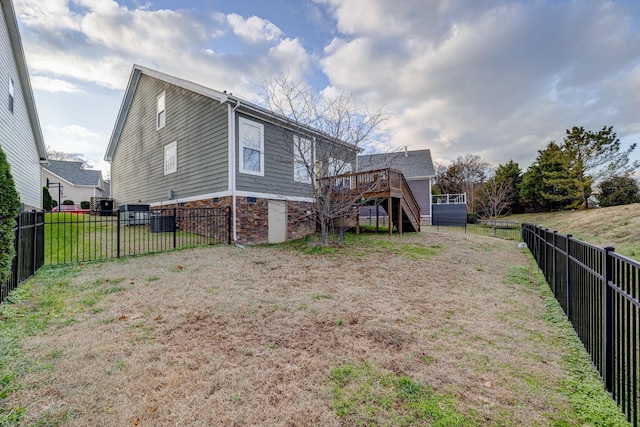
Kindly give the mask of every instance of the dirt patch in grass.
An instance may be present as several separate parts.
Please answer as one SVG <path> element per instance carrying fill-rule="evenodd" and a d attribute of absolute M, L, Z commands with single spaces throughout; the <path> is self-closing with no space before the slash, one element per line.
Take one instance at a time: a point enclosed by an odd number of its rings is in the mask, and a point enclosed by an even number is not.
<path fill-rule="evenodd" d="M 82 266 L 80 274 L 68 280 L 67 317 L 54 326 L 29 338 L 25 344 L 26 357 L 37 366 L 22 378 L 23 387 L 2 401 L 3 408 L 25 407 L 24 425 L 46 418 L 63 420 L 64 425 L 139 426 L 258 426 L 321 426 L 355 425 L 353 410 L 345 416 L 337 415 L 332 371 L 343 366 L 368 366 L 379 377 L 419 384 L 454 403 L 465 421 L 460 425 L 551 425 L 558 421 L 577 425 L 561 386 L 565 373 L 562 368 L 563 350 L 556 327 L 543 319 L 546 305 L 539 289 L 508 277 L 514 266 L 528 264 L 524 251 L 514 247 L 514 243 L 487 238 L 429 232 L 402 236 L 373 236 L 325 253 L 306 253 L 293 246 L 255 247 L 210 247 Z M 397 418 L 388 418 L 390 425 L 401 425 Z M 431 425 L 428 418 L 417 425 Z"/>

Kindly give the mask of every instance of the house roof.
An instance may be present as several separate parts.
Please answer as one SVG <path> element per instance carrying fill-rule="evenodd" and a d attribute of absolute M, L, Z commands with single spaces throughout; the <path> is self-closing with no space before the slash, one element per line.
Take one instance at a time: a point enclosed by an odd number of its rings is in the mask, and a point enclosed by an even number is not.
<path fill-rule="evenodd" d="M 407 179 L 414 178 L 435 177 L 435 171 L 429 148 L 424 150 L 418 150 L 358 156 L 358 170 L 363 171 L 390 168 L 401 171 Z"/>
<path fill-rule="evenodd" d="M 210 98 L 222 103 L 228 103 L 238 110 L 244 113 L 273 123 L 277 122 L 286 126 L 288 124 L 293 128 L 303 128 L 306 133 L 326 138 L 328 137 L 317 130 L 306 126 L 297 126 L 293 124 L 285 117 L 279 116 L 265 108 L 259 106 L 239 97 L 212 89 L 199 84 L 160 72 L 140 65 L 134 64 L 127 87 L 105 155 L 104 160 L 108 162 L 112 160 L 126 120 L 141 75 L 144 74 Z M 354 147 L 341 141 L 337 141 L 343 144 L 346 148 L 354 149 Z"/>
<path fill-rule="evenodd" d="M 78 186 L 86 186 L 101 187 L 100 183 L 101 177 L 101 171 L 99 170 L 83 169 L 81 161 L 68 161 L 50 160 L 48 165 L 44 167 L 46 170 L 72 184 Z"/>
<path fill-rule="evenodd" d="M 19 31 L 13 5 L 11 0 L 0 0 L 0 5 L 2 9 L 8 31 L 13 54 L 17 67 L 21 89 L 22 88 L 30 124 L 36 145 L 37 152 L 40 160 L 47 160 L 47 155 L 38 117 L 29 76 Z"/>

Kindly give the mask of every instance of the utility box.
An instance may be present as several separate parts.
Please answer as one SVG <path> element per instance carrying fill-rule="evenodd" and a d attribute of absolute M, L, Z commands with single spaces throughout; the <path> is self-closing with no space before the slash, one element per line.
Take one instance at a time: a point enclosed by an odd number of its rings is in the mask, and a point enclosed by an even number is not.
<path fill-rule="evenodd" d="M 143 204 L 126 204 L 119 207 L 120 212 L 119 217 L 121 223 L 126 226 L 139 225 L 144 225 L 149 224 L 149 210 L 150 206 Z"/>
<path fill-rule="evenodd" d="M 112 215 L 113 211 L 114 203 L 112 199 L 103 199 L 99 200 L 99 211 L 100 215 Z"/>
<path fill-rule="evenodd" d="M 154 215 L 152 214 L 150 218 L 150 231 L 153 233 L 174 232 L 176 229 L 175 216 L 171 215 Z"/>

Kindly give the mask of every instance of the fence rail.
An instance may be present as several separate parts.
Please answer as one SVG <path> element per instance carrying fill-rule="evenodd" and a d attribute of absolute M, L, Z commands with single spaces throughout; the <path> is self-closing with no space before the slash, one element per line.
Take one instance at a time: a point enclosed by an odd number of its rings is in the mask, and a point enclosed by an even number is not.
<path fill-rule="evenodd" d="M 591 358 L 592 362 L 600 374 L 605 387 L 633 425 L 638 427 L 638 367 L 640 360 L 638 333 L 640 329 L 640 263 L 616 253 L 612 247 L 600 248 L 578 240 L 569 235 L 562 235 L 531 224 L 524 224 L 522 229 L 523 239 L 527 244 L 552 291 L 559 302 Z"/>
<path fill-rule="evenodd" d="M 16 226 L 14 227 L 15 239 L 15 254 L 12 263 L 11 274 L 9 280 L 3 284 L 0 290 L 0 302 L 4 300 L 9 294 L 13 290 L 18 287 L 20 283 L 31 277 L 42 265 L 44 261 L 44 212 L 30 211 L 20 213 L 16 219 Z"/>
<path fill-rule="evenodd" d="M 11 278 L 0 288 L 0 302 L 21 283 L 33 275 L 43 264 L 61 264 L 73 262 L 81 262 L 133 255 L 138 255 L 186 247 L 226 243 L 231 243 L 231 219 L 230 208 L 168 208 L 156 209 L 149 212 L 101 211 L 99 215 L 80 214 L 63 212 L 57 213 L 32 211 L 21 213 L 17 219 L 15 230 L 15 244 L 16 254 L 13 260 Z"/>
<path fill-rule="evenodd" d="M 521 233 L 522 227 L 520 223 L 509 221 L 500 221 L 496 222 L 490 221 L 473 224 L 467 223 L 466 218 L 458 220 L 457 219 L 447 218 L 440 221 L 434 218 L 431 228 L 437 231 L 457 232 L 466 234 L 470 234 L 493 237 L 509 240 L 513 240 L 517 241 L 521 240 Z"/>
<path fill-rule="evenodd" d="M 98 215 L 82 215 L 67 213 L 45 213 L 45 264 L 61 264 L 143 254 L 193 246 L 230 243 L 231 239 L 230 208 L 170 208 L 154 209 L 150 211 L 105 211 Z"/>

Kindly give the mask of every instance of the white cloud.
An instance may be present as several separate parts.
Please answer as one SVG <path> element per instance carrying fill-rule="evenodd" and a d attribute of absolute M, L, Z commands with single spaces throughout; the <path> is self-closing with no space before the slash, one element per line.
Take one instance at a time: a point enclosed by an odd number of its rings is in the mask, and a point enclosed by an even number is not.
<path fill-rule="evenodd" d="M 80 153 L 86 156 L 92 165 L 98 164 L 104 155 L 104 150 L 101 145 L 103 136 L 82 126 L 74 125 L 61 126 L 59 127 L 49 124 L 42 127 L 44 139 L 47 145 L 55 150 L 70 153 Z"/>
<path fill-rule="evenodd" d="M 247 41 L 253 43 L 260 41 L 276 41 L 282 37 L 283 33 L 276 25 L 267 20 L 254 16 L 245 19 L 240 15 L 233 13 L 227 16 L 228 23 L 231 27 L 233 32 Z"/>
<path fill-rule="evenodd" d="M 435 157 L 452 159 L 464 153 L 482 154 L 494 162 L 504 162 L 512 158 L 527 165 L 550 139 L 563 140 L 564 130 L 576 124 L 597 130 L 604 125 L 613 125 L 621 135 L 631 132 L 623 123 L 635 122 L 628 116 L 638 111 L 638 98 L 628 94 L 638 92 L 637 71 L 640 66 L 640 33 L 629 17 L 637 6 L 629 2 L 610 3 L 571 1 L 557 3 L 539 2 L 477 2 L 461 4 L 445 1 L 409 0 L 394 4 L 381 0 L 366 2 L 367 14 L 356 12 L 364 6 L 357 0 L 325 0 L 332 8 L 340 33 L 326 48 L 320 63 L 331 84 L 378 105 L 385 104 L 394 115 L 390 124 L 392 145 L 433 149 Z"/>
<path fill-rule="evenodd" d="M 67 93 L 80 93 L 84 91 L 75 85 L 67 81 L 58 79 L 54 79 L 42 76 L 35 76 L 31 75 L 31 81 L 33 89 L 37 90 L 41 90 L 47 92 L 60 93 L 58 92 Z"/>

